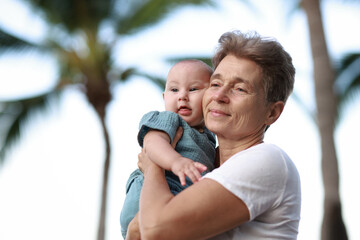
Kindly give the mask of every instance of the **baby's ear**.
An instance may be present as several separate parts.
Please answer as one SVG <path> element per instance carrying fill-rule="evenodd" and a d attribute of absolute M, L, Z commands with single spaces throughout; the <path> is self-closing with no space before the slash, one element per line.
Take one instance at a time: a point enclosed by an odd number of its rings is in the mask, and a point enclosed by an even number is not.
<path fill-rule="evenodd" d="M 280 101 L 273 103 L 270 104 L 269 109 L 268 115 L 266 121 L 265 120 L 266 125 L 270 125 L 276 121 L 280 116 L 284 108 L 284 102 Z"/>

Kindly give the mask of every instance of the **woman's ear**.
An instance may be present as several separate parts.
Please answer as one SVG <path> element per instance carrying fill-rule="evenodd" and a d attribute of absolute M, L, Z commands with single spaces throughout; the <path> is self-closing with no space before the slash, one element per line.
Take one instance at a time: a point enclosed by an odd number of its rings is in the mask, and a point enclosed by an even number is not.
<path fill-rule="evenodd" d="M 265 120 L 266 125 L 270 125 L 274 123 L 280 116 L 284 108 L 284 102 L 280 101 L 277 102 L 269 104 L 269 110 L 266 121 Z"/>

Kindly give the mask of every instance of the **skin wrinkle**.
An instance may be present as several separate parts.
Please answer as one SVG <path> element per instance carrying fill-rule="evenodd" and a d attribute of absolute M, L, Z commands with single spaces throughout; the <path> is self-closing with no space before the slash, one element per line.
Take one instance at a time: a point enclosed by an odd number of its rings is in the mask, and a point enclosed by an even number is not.
<path fill-rule="evenodd" d="M 253 118 L 253 111 L 248 111 L 254 100 L 257 105 L 263 105 L 262 111 L 264 111 L 265 107 L 262 103 L 264 102 L 264 90 L 261 79 L 262 76 L 260 67 L 252 61 L 245 59 L 242 60 L 247 64 L 241 69 L 244 73 L 240 76 L 235 72 L 232 74 L 226 74 L 230 71 L 223 71 L 223 74 L 220 74 L 215 71 L 211 79 L 210 87 L 210 91 L 213 91 L 212 102 L 209 102 L 210 108 L 223 110 L 226 113 L 232 113 L 231 117 L 234 121 L 227 121 L 222 124 L 228 124 L 228 129 L 242 129 L 240 132 L 236 131 L 232 131 L 238 135 L 231 138 L 240 140 L 249 136 L 255 133 L 256 137 L 260 135 L 263 128 L 265 128 L 265 124 L 261 124 L 260 120 L 264 118 L 265 113 L 258 117 Z M 224 58 L 226 59 L 230 59 L 229 65 L 234 65 L 233 61 L 237 57 L 230 55 Z M 228 104 L 228 100 L 235 103 L 240 102 L 240 106 Z M 246 90 L 243 92 L 239 92 L 236 88 L 240 86 Z M 256 81 L 251 81 L 245 79 L 247 78 L 251 78 L 256 76 Z M 249 119 L 260 119 L 254 123 L 254 122 Z M 218 68 L 224 66 L 220 62 Z M 215 85 L 215 90 L 212 90 L 214 83 Z M 205 108 L 203 112 L 208 112 Z M 221 134 L 218 132 L 213 132 L 216 134 Z M 256 130 L 253 126 L 257 126 Z"/>

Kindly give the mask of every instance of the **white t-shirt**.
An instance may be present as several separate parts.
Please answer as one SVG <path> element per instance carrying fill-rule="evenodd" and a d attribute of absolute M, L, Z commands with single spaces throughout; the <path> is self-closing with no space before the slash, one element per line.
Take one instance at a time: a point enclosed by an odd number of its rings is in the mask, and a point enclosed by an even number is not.
<path fill-rule="evenodd" d="M 216 181 L 242 200 L 248 208 L 250 213 L 250 221 L 211 239 L 230 239 L 253 240 L 270 239 L 297 239 L 299 221 L 300 217 L 301 197 L 300 180 L 296 167 L 284 151 L 275 145 L 263 143 L 240 152 L 234 155 L 218 168 L 207 174 L 203 177 L 212 179 Z"/>

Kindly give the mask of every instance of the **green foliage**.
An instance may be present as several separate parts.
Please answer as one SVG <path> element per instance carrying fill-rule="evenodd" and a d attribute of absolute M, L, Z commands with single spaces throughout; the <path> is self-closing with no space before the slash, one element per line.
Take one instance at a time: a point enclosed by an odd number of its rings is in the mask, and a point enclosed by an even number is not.
<path fill-rule="evenodd" d="M 5 150 L 22 134 L 20 126 L 31 114 L 31 109 L 46 105 L 41 102 L 42 97 L 46 98 L 47 94 L 58 91 L 71 84 L 80 84 L 85 91 L 88 100 L 102 118 L 105 113 L 105 107 L 111 99 L 111 82 L 115 80 L 126 81 L 135 75 L 143 76 L 163 88 L 165 80 L 142 72 L 134 66 L 125 68 L 114 66 L 111 54 L 114 47 L 114 43 L 120 39 L 121 35 L 129 35 L 159 22 L 171 12 L 180 7 L 187 5 L 196 5 L 211 4 L 212 0 L 131 0 L 35 0 L 22 0 L 33 8 L 34 13 L 40 15 L 47 24 L 49 30 L 46 40 L 36 45 L 0 29 L 0 52 L 10 51 L 17 52 L 31 49 L 44 50 L 58 61 L 59 72 L 56 87 L 42 96 L 31 99 L 22 99 L 12 102 L 2 102 L 4 107 L 0 115 L 0 119 L 13 119 L 6 130 L 4 126 L 1 134 L 4 140 L 1 144 L 1 151 L 3 159 Z M 111 27 L 116 39 L 104 40 L 100 35 L 101 29 L 104 24 Z M 14 105 L 21 106 L 21 111 L 15 113 L 7 111 Z"/>
<path fill-rule="evenodd" d="M 357 52 L 353 53 L 349 53 L 340 59 L 338 66 L 336 68 L 337 77 L 333 87 L 336 92 L 338 97 L 338 117 L 337 122 L 339 122 L 345 107 L 354 99 L 358 99 L 360 91 L 360 53 Z"/>
<path fill-rule="evenodd" d="M 167 16 L 171 12 L 173 12 L 176 8 L 191 4 L 194 5 L 207 4 L 211 4 L 211 1 L 205 0 L 191 0 L 193 1 L 185 0 L 156 0 L 144 1 L 135 0 L 125 6 L 125 9 L 132 9 L 121 15 L 119 15 L 118 18 L 117 30 L 118 34 L 128 34 L 134 33 L 147 27 L 155 24 Z M 120 1 L 123 2 L 128 2 L 126 1 Z M 129 5 L 133 5 L 130 7 Z"/>
<path fill-rule="evenodd" d="M 21 135 L 21 128 L 24 124 L 34 112 L 43 110 L 48 105 L 49 99 L 53 97 L 57 93 L 52 92 L 24 99 L 13 101 L 9 101 L 1 102 L 0 117 L 1 124 L 0 131 L 0 136 L 4 137 L 1 142 L 3 142 L 0 147 L 0 165 L 3 164 L 6 151 L 15 143 Z"/>
<path fill-rule="evenodd" d="M 11 34 L 6 32 L 0 28 L 0 55 L 1 53 L 10 52 L 17 52 L 21 50 L 30 49 L 40 49 L 40 46 L 36 45 L 25 40 L 19 38 Z"/>
<path fill-rule="evenodd" d="M 59 91 L 70 84 L 80 85 L 86 95 L 87 99 L 98 115 L 100 122 L 105 124 L 106 107 L 111 99 L 111 82 L 115 80 L 125 81 L 134 75 L 144 76 L 163 88 L 164 84 L 163 80 L 140 71 L 133 67 L 122 68 L 113 64 L 112 53 L 115 44 L 122 35 L 130 35 L 154 24 L 160 21 L 170 12 L 181 6 L 189 4 L 199 5 L 211 2 L 211 0 L 177 0 L 90 0 L 23 0 L 31 5 L 35 13 L 40 14 L 49 27 L 46 40 L 37 47 L 47 50 L 58 62 L 59 74 L 56 87 L 43 95 L 37 97 L 20 99 L 16 101 L 6 101 L 0 102 L 0 123 L 7 122 L 0 126 L 0 163 L 4 162 L 6 150 L 21 136 L 21 129 L 24 122 L 33 113 L 33 109 L 40 108 L 44 109 L 46 100 L 51 93 Z M 25 40 L 16 37 L 0 29 L 0 51 L 11 50 L 17 51 L 21 49 L 29 48 L 34 45 Z M 105 167 L 104 170 L 98 233 L 98 240 L 104 240 L 105 238 L 107 191 L 109 168 Z M 106 151 L 104 166 L 110 165 L 110 145 L 106 125 L 102 123 Z M 111 28 L 113 35 L 109 40 L 100 35 L 103 25 Z"/>
<path fill-rule="evenodd" d="M 116 1 L 112 0 L 49 0 L 24 0 L 31 4 L 34 10 L 44 16 L 45 20 L 54 25 L 59 24 L 64 25 L 66 30 L 70 32 L 80 29 L 98 29 L 101 23 L 108 18 L 112 16 L 112 12 L 114 8 Z"/>

